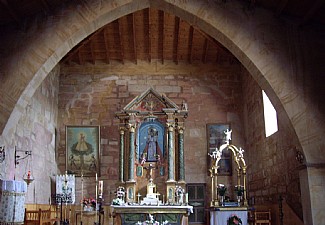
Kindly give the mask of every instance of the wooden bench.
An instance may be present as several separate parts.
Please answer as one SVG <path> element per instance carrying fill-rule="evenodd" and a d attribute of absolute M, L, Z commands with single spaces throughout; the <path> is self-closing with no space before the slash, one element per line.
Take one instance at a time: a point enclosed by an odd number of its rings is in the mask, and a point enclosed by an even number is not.
<path fill-rule="evenodd" d="M 60 219 L 51 217 L 52 212 L 51 209 L 45 210 L 40 209 L 38 210 L 26 210 L 25 208 L 25 215 L 24 224 L 29 225 L 52 225 L 56 223 Z"/>

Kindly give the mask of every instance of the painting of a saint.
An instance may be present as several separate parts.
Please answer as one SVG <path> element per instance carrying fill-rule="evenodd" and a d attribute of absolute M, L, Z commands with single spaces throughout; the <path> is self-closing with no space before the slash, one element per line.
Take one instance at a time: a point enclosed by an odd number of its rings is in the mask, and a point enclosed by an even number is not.
<path fill-rule="evenodd" d="M 93 175 L 97 172 L 98 174 L 99 152 L 99 126 L 67 126 L 66 131 L 67 158 L 67 170 L 74 174 L 81 175 L 82 172 L 84 176 L 89 176 Z"/>

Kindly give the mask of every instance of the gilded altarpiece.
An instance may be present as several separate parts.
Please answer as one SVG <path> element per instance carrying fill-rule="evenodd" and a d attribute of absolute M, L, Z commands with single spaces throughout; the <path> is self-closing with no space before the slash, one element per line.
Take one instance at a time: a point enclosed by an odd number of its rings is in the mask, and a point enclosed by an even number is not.
<path fill-rule="evenodd" d="M 135 98 L 120 111 L 115 114 L 119 120 L 120 146 L 119 181 L 118 186 L 124 186 L 126 191 L 126 202 L 131 203 L 140 203 L 140 198 L 146 196 L 148 182 L 154 183 L 155 193 L 162 202 L 168 202 L 173 203 L 175 200 L 175 187 L 180 186 L 185 189 L 184 146 L 184 123 L 188 113 L 187 105 L 184 101 L 180 106 L 177 105 L 164 95 L 161 95 L 151 88 L 150 88 L 143 93 Z"/>

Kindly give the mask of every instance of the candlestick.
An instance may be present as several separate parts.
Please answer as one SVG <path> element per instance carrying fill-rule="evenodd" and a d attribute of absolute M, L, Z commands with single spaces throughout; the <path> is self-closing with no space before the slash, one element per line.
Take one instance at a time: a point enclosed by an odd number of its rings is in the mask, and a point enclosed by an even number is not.
<path fill-rule="evenodd" d="M 81 223 L 82 225 L 83 213 L 83 201 L 84 197 L 83 192 L 83 172 L 81 172 L 81 190 L 82 188 L 81 192 L 82 196 L 81 201 L 81 218 L 80 216 Z"/>
<path fill-rule="evenodd" d="M 97 174 L 96 172 L 96 176 L 95 189 L 95 224 L 97 224 L 97 205 L 98 191 L 98 182 L 97 184 L 98 180 Z"/>

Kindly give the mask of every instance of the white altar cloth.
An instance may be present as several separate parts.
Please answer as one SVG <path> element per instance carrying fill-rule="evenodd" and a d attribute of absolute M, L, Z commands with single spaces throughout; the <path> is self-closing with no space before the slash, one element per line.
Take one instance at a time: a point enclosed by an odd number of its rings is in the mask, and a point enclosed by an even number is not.
<path fill-rule="evenodd" d="M 236 215 L 241 219 L 242 223 L 242 225 L 247 225 L 248 213 L 248 211 L 246 210 L 218 210 L 216 211 L 210 211 L 210 225 L 223 225 L 227 224 L 228 219 L 235 214 Z"/>
<path fill-rule="evenodd" d="M 23 223 L 24 221 L 24 211 L 25 197 L 27 190 L 27 186 L 25 182 L 24 181 L 8 180 L 0 180 L 0 222 L 3 223 Z"/>

